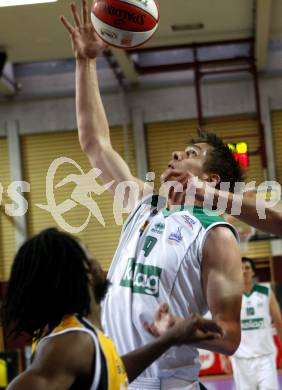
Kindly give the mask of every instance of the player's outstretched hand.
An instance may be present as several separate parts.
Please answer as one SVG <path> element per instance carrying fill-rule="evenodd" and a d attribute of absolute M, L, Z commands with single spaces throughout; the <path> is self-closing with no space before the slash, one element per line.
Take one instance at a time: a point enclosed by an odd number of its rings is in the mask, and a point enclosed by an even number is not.
<path fill-rule="evenodd" d="M 192 172 L 175 169 L 169 166 L 162 175 L 161 178 L 162 185 L 165 189 L 166 192 L 169 188 L 168 195 L 168 201 L 170 205 L 188 205 L 192 206 L 197 205 L 199 206 L 202 205 L 204 198 L 204 187 L 205 183 L 196 176 L 191 173 Z M 174 191 L 175 182 L 179 183 L 182 187 L 176 188 Z"/>
<path fill-rule="evenodd" d="M 170 312 L 167 304 L 162 304 L 158 309 L 155 315 L 154 323 L 151 324 L 147 323 L 144 324 L 144 328 L 155 337 L 165 335 L 172 339 L 174 345 L 190 344 L 205 340 L 211 340 L 223 337 L 223 332 L 220 326 L 214 321 L 205 319 L 197 315 L 193 315 L 191 318 L 182 318 L 173 316 Z"/>
<path fill-rule="evenodd" d="M 75 57 L 78 59 L 93 59 L 103 52 L 103 51 L 107 46 L 97 35 L 93 26 L 90 20 L 90 12 L 87 0 L 81 0 L 81 16 L 78 12 L 75 4 L 71 2 L 71 11 L 73 16 L 74 26 L 70 24 L 68 20 L 62 15 L 60 18 L 63 24 L 68 31 L 69 32 Z"/>
<path fill-rule="evenodd" d="M 168 190 L 168 205 L 181 205 L 198 206 L 202 207 L 205 201 L 205 207 L 210 208 L 213 204 L 215 182 L 207 182 L 203 181 L 198 177 L 193 174 L 189 171 L 186 171 L 175 169 L 169 166 L 161 176 L 161 182 L 167 192 Z M 182 187 L 178 189 L 174 190 L 175 182 L 179 183 Z"/>

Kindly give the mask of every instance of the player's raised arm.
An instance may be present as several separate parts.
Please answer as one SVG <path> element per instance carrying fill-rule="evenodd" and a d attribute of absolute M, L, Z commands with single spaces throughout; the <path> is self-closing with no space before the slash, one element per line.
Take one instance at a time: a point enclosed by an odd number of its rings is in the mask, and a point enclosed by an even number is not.
<path fill-rule="evenodd" d="M 225 204 L 227 209 L 223 210 L 232 215 L 233 210 L 241 210 L 239 214 L 234 215 L 236 218 L 258 229 L 271 234 L 282 236 L 282 203 L 278 201 L 276 205 L 269 205 L 265 200 L 257 200 L 256 194 L 249 193 L 237 194 L 213 188 L 209 183 L 201 181 L 190 172 L 188 171 L 184 173 L 180 171 L 174 170 L 174 178 L 182 184 L 185 189 L 188 187 L 188 191 L 183 197 L 182 203 L 190 204 L 194 202 L 196 205 L 205 207 L 205 203 L 214 207 L 217 208 L 219 204 Z M 261 218 L 262 210 L 265 214 L 265 218 Z M 192 199 L 188 196 L 190 192 L 192 195 Z M 165 180 L 165 175 L 162 179 Z M 170 173 L 168 169 L 167 174 Z"/>
<path fill-rule="evenodd" d="M 60 18 L 70 35 L 73 49 L 76 60 L 76 111 L 80 145 L 82 149 L 87 155 L 92 166 L 101 169 L 102 173 L 102 178 L 106 183 L 114 179 L 115 183 L 110 190 L 114 190 L 117 184 L 123 181 L 131 180 L 137 183 L 143 189 L 143 182 L 137 178 L 133 177 L 127 164 L 117 152 L 113 149 L 110 138 L 109 126 L 101 98 L 99 88 L 96 66 L 96 58 L 106 47 L 105 43 L 98 37 L 89 19 L 89 8 L 86 0 L 82 0 L 82 10 L 80 16 L 74 4 L 71 4 L 71 9 L 73 16 L 74 26 L 69 23 L 64 16 Z"/>

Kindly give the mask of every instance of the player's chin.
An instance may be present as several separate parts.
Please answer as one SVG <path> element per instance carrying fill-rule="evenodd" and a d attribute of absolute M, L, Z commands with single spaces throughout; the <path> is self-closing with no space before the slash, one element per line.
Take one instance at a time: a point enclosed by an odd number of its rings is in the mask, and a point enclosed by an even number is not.
<path fill-rule="evenodd" d="M 167 168 L 162 174 L 160 178 L 161 180 L 161 184 L 166 183 L 170 181 L 174 181 L 178 179 L 176 178 L 175 174 L 174 169 L 171 168 Z"/>

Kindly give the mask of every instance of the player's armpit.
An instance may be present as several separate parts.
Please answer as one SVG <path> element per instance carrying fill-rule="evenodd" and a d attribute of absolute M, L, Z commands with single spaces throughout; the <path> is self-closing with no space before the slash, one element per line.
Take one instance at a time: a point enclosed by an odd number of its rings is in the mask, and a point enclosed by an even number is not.
<path fill-rule="evenodd" d="M 40 344 L 36 352 L 34 360 L 30 368 L 25 372 L 20 375 L 8 386 L 7 390 L 68 390 L 78 377 L 87 379 L 93 377 L 92 369 L 95 356 L 95 349 L 93 341 L 87 333 L 79 332 L 70 332 L 68 333 L 50 338 Z"/>
<path fill-rule="evenodd" d="M 213 319 L 223 328 L 224 336 L 222 339 L 200 343 L 198 347 L 230 355 L 234 354 L 239 345 L 241 336 L 240 327 L 240 316 L 242 293 L 242 281 L 241 258 L 239 247 L 237 242 L 231 230 L 225 227 L 215 227 L 209 233 L 204 245 L 202 265 L 203 286 L 208 305 Z"/>

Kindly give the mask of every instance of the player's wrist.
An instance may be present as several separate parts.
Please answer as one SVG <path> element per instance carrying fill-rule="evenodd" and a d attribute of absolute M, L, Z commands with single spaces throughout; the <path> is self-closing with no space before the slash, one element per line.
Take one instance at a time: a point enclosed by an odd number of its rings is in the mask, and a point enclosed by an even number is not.
<path fill-rule="evenodd" d="M 169 348 L 175 345 L 178 345 L 179 343 L 179 335 L 174 326 L 164 332 L 159 338 L 159 339 L 162 343 L 162 344 L 167 346 L 167 348 Z"/>
<path fill-rule="evenodd" d="M 96 58 L 91 58 L 84 56 L 76 55 L 76 63 L 79 65 L 87 65 L 91 64 L 96 65 Z"/>

